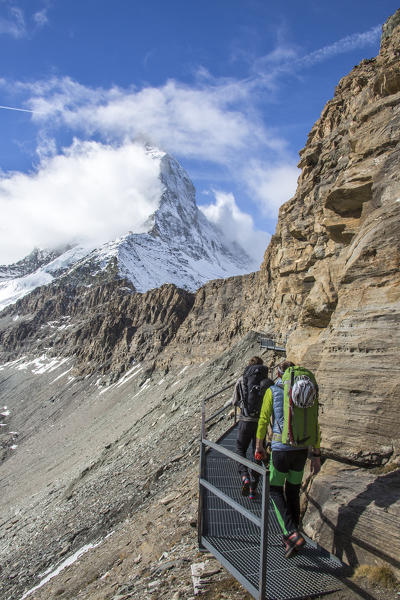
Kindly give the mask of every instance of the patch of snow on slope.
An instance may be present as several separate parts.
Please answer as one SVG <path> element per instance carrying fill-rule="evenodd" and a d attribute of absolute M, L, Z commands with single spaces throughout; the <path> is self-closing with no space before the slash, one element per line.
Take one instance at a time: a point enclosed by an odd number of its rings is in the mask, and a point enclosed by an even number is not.
<path fill-rule="evenodd" d="M 144 391 L 145 390 L 150 387 L 150 384 L 151 378 L 148 378 L 141 386 L 139 390 L 133 397 L 134 398 Z"/>
<path fill-rule="evenodd" d="M 137 363 L 128 371 L 124 374 L 122 378 L 113 384 L 109 386 L 103 388 L 99 393 L 101 395 L 110 390 L 114 388 L 120 387 L 129 381 L 137 376 L 143 369 L 140 363 Z M 100 387 L 101 383 L 101 378 L 97 382 L 97 386 Z"/>
<path fill-rule="evenodd" d="M 60 357 L 49 358 L 45 353 L 40 356 L 30 361 L 20 363 L 16 365 L 17 370 L 27 370 L 29 367 L 33 374 L 42 374 L 48 372 L 50 373 L 70 360 L 70 358 L 58 358 Z"/>
<path fill-rule="evenodd" d="M 72 370 L 73 367 L 71 367 L 59 375 L 51 382 L 49 383 L 51 384 L 55 383 L 55 382 L 63 377 Z"/>
<path fill-rule="evenodd" d="M 14 367 L 26 359 L 26 356 L 23 356 L 18 359 L 5 363 L 2 365 L 0 365 L 0 370 L 2 370 L 5 368 Z"/>
<path fill-rule="evenodd" d="M 143 369 L 143 368 L 140 363 L 138 363 L 131 369 L 126 373 L 124 375 L 121 379 L 117 382 L 116 387 L 119 387 L 123 385 L 138 375 Z"/>
<path fill-rule="evenodd" d="M 9 304 L 16 302 L 39 286 L 48 285 L 53 280 L 53 276 L 46 272 L 41 270 L 40 270 L 35 273 L 30 274 L 23 277 L 0 283 L 0 311 Z"/>
<path fill-rule="evenodd" d="M 47 575 L 37 585 L 30 590 L 24 593 L 20 600 L 23 600 L 33 593 L 39 589 L 49 581 L 58 575 L 62 571 L 74 563 L 84 554 L 90 550 L 100 545 L 103 542 L 101 541 L 94 544 L 88 544 L 84 546 L 73 555 L 69 557 L 60 564 L 55 570 L 51 571 L 49 570 L 42 575 Z"/>

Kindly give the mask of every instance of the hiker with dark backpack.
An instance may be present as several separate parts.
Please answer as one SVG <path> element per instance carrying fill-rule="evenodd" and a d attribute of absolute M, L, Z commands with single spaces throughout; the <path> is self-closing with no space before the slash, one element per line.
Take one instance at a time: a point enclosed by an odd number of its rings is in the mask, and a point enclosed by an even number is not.
<path fill-rule="evenodd" d="M 265 459 L 264 442 L 271 416 L 273 420 L 271 448 L 270 473 L 270 495 L 279 524 L 283 532 L 283 540 L 286 558 L 292 557 L 306 542 L 299 531 L 300 511 L 300 490 L 305 464 L 310 450 L 311 452 L 311 470 L 315 475 L 320 469 L 320 434 L 318 420 L 318 386 L 314 376 L 309 370 L 295 365 L 287 360 L 277 367 L 278 377 L 275 382 L 266 392 L 264 396 L 257 430 L 255 460 Z"/>
<path fill-rule="evenodd" d="M 256 435 L 258 423 L 263 397 L 268 387 L 274 383 L 268 377 L 268 369 L 263 363 L 263 361 L 260 357 L 254 356 L 250 360 L 242 376 L 238 379 L 236 383 L 232 400 L 233 405 L 240 407 L 240 412 L 236 448 L 236 452 L 245 459 L 250 445 L 252 445 L 253 456 L 256 448 Z M 259 474 L 249 469 L 240 463 L 238 468 L 242 483 L 242 496 L 248 496 L 250 500 L 255 499 L 259 477 Z M 256 464 L 262 464 L 259 459 Z"/>

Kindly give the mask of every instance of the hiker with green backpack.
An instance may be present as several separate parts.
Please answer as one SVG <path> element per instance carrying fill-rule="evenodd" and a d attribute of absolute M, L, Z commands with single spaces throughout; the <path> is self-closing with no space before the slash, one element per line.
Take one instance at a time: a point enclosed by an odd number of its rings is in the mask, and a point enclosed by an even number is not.
<path fill-rule="evenodd" d="M 274 384 L 265 392 L 257 429 L 255 459 L 262 460 L 266 457 L 264 445 L 269 423 L 272 416 L 272 429 L 270 475 L 270 496 L 282 531 L 286 558 L 292 557 L 305 543 L 305 539 L 299 531 L 300 511 L 300 490 L 305 464 L 310 450 L 311 452 L 311 470 L 315 475 L 320 469 L 320 433 L 318 421 L 318 386 L 314 376 L 310 371 L 285 360 L 277 369 L 278 377 Z"/>

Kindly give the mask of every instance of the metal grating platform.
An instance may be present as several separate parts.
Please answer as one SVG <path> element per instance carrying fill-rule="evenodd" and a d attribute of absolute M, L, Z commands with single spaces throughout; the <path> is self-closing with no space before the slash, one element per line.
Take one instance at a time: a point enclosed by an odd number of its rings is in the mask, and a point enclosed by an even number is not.
<path fill-rule="evenodd" d="M 240 582 L 254 597 L 272 600 L 293 600 L 307 598 L 338 590 L 343 586 L 337 577 L 344 566 L 337 558 L 307 538 L 307 544 L 298 554 L 290 559 L 285 559 L 283 553 L 282 534 L 273 507 L 269 505 L 267 530 L 268 540 L 263 559 L 266 563 L 265 595 L 260 596 L 260 551 L 262 551 L 262 534 L 260 524 L 262 520 L 262 495 L 251 501 L 241 495 L 241 486 L 238 471 L 238 462 L 222 454 L 212 447 L 204 453 L 203 479 L 227 496 L 224 500 L 210 489 L 202 489 L 202 533 L 200 537 L 200 544 L 214 555 Z M 219 441 L 217 445 L 234 452 L 236 447 L 236 427 L 229 430 Z M 247 511 L 247 516 L 235 509 L 235 502 Z M 254 523 L 249 517 L 255 516 Z M 229 500 L 233 501 L 231 506 Z"/>

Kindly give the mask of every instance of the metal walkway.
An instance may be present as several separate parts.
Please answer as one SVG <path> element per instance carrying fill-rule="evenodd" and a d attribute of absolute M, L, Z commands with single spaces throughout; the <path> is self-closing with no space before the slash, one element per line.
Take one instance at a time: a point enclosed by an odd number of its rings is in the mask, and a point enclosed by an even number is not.
<path fill-rule="evenodd" d="M 242 496 L 238 467 L 238 462 L 246 462 L 235 453 L 237 429 L 237 423 L 215 443 L 205 439 L 205 420 L 203 411 L 203 432 L 201 446 L 200 473 L 199 548 L 210 551 L 219 561 L 243 586 L 255 598 L 261 600 L 293 600 L 317 596 L 343 588 L 337 576 L 344 566 L 337 558 L 307 538 L 307 544 L 297 555 L 289 559 L 284 558 L 282 533 L 269 499 L 268 471 L 263 467 L 253 466 L 261 475 L 259 485 L 260 493 L 254 501 Z"/>

